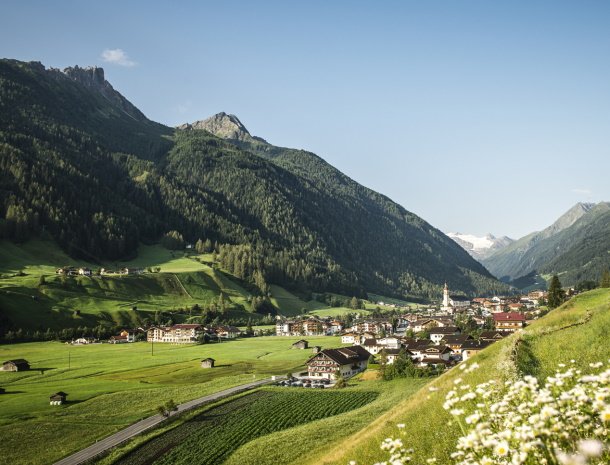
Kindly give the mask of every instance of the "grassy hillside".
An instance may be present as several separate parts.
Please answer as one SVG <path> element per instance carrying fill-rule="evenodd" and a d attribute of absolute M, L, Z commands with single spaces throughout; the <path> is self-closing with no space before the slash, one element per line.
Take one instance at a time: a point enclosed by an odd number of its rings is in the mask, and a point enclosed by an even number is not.
<path fill-rule="evenodd" d="M 154 412 L 157 406 L 170 399 L 181 402 L 252 380 L 253 376 L 259 377 L 298 370 L 311 355 L 310 351 L 291 349 L 291 344 L 300 338 L 261 337 L 199 346 L 185 345 L 155 344 L 153 356 L 149 343 L 117 345 L 101 344 L 75 347 L 55 342 L 0 345 L 0 360 L 24 358 L 30 362 L 33 370 L 19 373 L 0 372 L 0 386 L 6 389 L 6 394 L 0 395 L 0 434 L 7 449 L 0 458 L 0 463 L 48 464 Z M 62 407 L 49 406 L 49 395 L 61 390 L 68 393 L 69 404 Z M 311 337 L 311 342 L 324 347 L 336 347 L 341 341 L 335 337 Z M 200 369 L 199 360 L 210 356 L 217 360 L 217 367 L 210 370 Z M 27 453 L 20 445 L 28 438 Z"/>
<path fill-rule="evenodd" d="M 92 326 L 102 323 L 131 326 L 153 319 L 155 311 L 169 311 L 181 308 L 189 308 L 196 304 L 202 308 L 217 300 L 222 292 L 229 307 L 243 308 L 243 311 L 229 310 L 225 317 L 257 320 L 264 316 L 251 313 L 248 299 L 251 294 L 238 279 L 215 267 L 209 266 L 211 256 L 171 251 L 157 245 L 141 245 L 138 250 L 138 256 L 132 260 L 97 264 L 74 260 L 68 256 L 51 241 L 32 240 L 20 245 L 5 241 L 0 242 L 0 315 L 9 321 L 8 326 L 33 330 L 60 329 L 65 327 Z M 305 301 L 281 287 L 271 285 L 271 301 L 282 315 L 291 316 L 311 311 L 332 315 L 344 313 L 346 310 L 331 309 L 317 301 Z M 160 268 L 160 272 L 147 273 L 138 276 L 122 275 L 63 278 L 55 273 L 56 269 L 64 266 L 87 266 L 94 270 L 103 267 L 114 270 L 125 267 Z M 188 314 L 176 316 L 180 321 L 189 318 Z M 41 284 L 41 276 L 45 282 Z"/>
<path fill-rule="evenodd" d="M 572 359 L 586 373 L 589 362 L 606 361 L 610 358 L 610 345 L 604 343 L 607 339 L 610 326 L 610 289 L 599 289 L 578 296 L 528 327 L 521 336 L 514 335 L 489 347 L 473 359 L 481 365 L 479 369 L 465 376 L 460 370 L 452 370 L 429 384 L 414 395 L 397 403 L 389 412 L 382 415 L 365 428 L 347 439 L 334 444 L 331 450 L 325 450 L 309 455 L 306 460 L 294 460 L 293 464 L 344 464 L 355 458 L 359 464 L 373 463 L 385 458 L 378 446 L 386 437 L 399 435 L 395 424 L 405 423 L 406 447 L 415 449 L 414 458 L 415 463 L 423 463 L 426 458 L 436 456 L 440 463 L 445 463 L 461 432 L 450 416 L 442 407 L 446 393 L 454 386 L 454 381 L 459 377 L 469 384 L 474 385 L 492 379 L 505 380 L 517 375 L 532 374 L 541 379 L 554 372 L 560 362 L 569 364 Z M 429 391 L 429 387 L 436 388 L 436 392 Z"/>

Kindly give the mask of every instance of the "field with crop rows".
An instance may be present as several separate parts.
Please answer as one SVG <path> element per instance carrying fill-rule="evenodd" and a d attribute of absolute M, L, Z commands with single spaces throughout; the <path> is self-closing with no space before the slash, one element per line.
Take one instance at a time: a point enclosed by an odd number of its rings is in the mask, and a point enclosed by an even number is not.
<path fill-rule="evenodd" d="M 166 433 L 151 440 L 118 461 L 116 465 L 135 465 L 154 464 L 158 465 L 181 464 L 216 464 L 221 463 L 240 446 L 258 437 L 310 422 L 340 414 L 366 405 L 376 399 L 378 392 L 368 391 L 324 391 L 282 388 L 268 388 L 239 398 L 209 409 Z"/>

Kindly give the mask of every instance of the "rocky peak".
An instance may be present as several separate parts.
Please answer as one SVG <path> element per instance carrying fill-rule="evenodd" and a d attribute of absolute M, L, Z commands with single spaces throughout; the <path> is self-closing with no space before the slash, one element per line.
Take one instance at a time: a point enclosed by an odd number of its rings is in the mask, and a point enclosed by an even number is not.
<path fill-rule="evenodd" d="M 111 84 L 105 79 L 104 69 L 96 66 L 82 68 L 78 66 L 66 68 L 62 71 L 51 69 L 50 72 L 56 72 L 94 91 L 98 92 L 111 103 L 120 110 L 134 119 L 140 121 L 148 121 L 144 114 L 139 110 L 121 94 L 113 88 Z"/>
<path fill-rule="evenodd" d="M 188 123 L 178 126 L 178 129 L 187 130 L 202 129 L 207 131 L 218 137 L 225 139 L 244 141 L 250 142 L 254 140 L 263 141 L 263 139 L 252 136 L 247 129 L 235 115 L 221 112 L 204 120 L 197 121 L 193 123 Z"/>
<path fill-rule="evenodd" d="M 88 87 L 92 87 L 98 89 L 102 89 L 107 85 L 111 85 L 105 80 L 103 68 L 95 67 L 96 66 L 83 68 L 77 66 L 65 68 L 63 71 L 64 74 L 74 80 Z"/>

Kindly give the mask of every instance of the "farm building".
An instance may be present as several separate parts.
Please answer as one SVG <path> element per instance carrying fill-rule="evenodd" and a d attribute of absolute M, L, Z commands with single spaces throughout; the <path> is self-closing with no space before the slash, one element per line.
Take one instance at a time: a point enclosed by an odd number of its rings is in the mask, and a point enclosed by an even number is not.
<path fill-rule="evenodd" d="M 321 346 L 313 346 L 312 351 L 315 355 L 316 354 L 321 351 Z"/>
<path fill-rule="evenodd" d="M 50 405 L 61 405 L 66 402 L 67 393 L 60 391 L 50 396 Z"/>
<path fill-rule="evenodd" d="M 308 341 L 304 340 L 300 340 L 292 344 L 292 348 L 299 349 L 307 349 L 308 347 Z"/>
<path fill-rule="evenodd" d="M 212 358 L 206 358 L 201 361 L 201 367 L 204 368 L 213 368 L 214 366 L 215 360 Z"/>
<path fill-rule="evenodd" d="M 30 369 L 29 363 L 24 359 L 16 359 L 12 360 L 4 361 L 2 369 L 4 371 L 25 371 Z"/>

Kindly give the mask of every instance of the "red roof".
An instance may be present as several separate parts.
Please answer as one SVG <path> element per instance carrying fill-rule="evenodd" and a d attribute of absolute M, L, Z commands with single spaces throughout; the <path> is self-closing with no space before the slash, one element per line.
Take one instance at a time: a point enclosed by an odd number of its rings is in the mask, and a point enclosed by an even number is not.
<path fill-rule="evenodd" d="M 525 317 L 523 314 L 515 312 L 511 312 L 507 313 L 497 313 L 493 314 L 494 321 L 525 321 Z"/>

